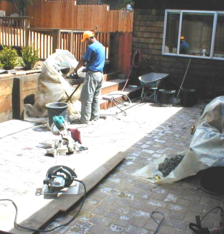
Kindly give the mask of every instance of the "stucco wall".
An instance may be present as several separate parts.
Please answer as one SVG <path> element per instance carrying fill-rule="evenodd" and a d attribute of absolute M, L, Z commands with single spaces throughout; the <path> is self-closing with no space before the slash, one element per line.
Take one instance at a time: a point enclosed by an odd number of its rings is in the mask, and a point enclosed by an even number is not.
<path fill-rule="evenodd" d="M 134 17 L 133 38 L 133 45 L 132 47 L 133 51 L 142 51 L 144 58 L 142 61 L 142 65 L 138 71 L 138 75 L 144 74 L 150 72 L 154 69 L 159 72 L 170 74 L 164 86 L 178 88 L 181 83 L 189 61 L 189 58 L 168 56 L 162 55 L 163 30 L 164 24 L 164 10 L 154 9 L 149 9 L 145 10 L 141 9 L 135 9 Z M 197 88 L 200 92 L 200 96 L 212 90 L 216 90 L 212 95 L 217 95 L 224 94 L 224 61 L 207 60 L 192 58 L 188 73 L 187 74 L 184 86 L 188 87 Z"/>

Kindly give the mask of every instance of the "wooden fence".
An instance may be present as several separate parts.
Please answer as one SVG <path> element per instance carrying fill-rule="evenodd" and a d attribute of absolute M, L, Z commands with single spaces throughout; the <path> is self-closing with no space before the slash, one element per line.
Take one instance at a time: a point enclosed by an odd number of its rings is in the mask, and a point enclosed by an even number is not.
<path fill-rule="evenodd" d="M 69 1 L 51 2 L 43 0 L 35 0 L 33 5 L 29 6 L 28 10 L 28 14 L 31 18 L 30 25 L 31 27 L 48 28 L 55 29 L 53 28 L 67 29 L 77 29 L 87 30 L 94 29 L 97 25 L 97 30 L 103 32 L 132 32 L 133 28 L 133 13 L 125 10 L 109 10 L 109 5 L 75 5 L 75 0 Z M 8 17 L 13 11 L 13 4 L 7 2 L 7 4 L 3 1 L 0 5 L 0 9 L 5 10 Z"/>
<path fill-rule="evenodd" d="M 61 49 L 70 51 L 75 57 L 79 62 L 80 60 L 86 50 L 86 43 L 81 43 L 82 35 L 83 31 L 70 30 L 48 29 L 42 29 L 28 28 L 27 25 L 29 25 L 28 19 L 23 19 L 15 21 L 17 26 L 12 26 L 11 19 L 9 16 L 7 19 L 8 20 L 1 24 L 1 19 L 4 17 L 0 17 L 0 45 L 5 46 L 9 46 L 20 47 L 32 45 L 34 48 L 39 50 L 39 58 L 43 60 L 47 59 L 50 55 L 54 53 L 56 49 Z M 106 59 L 110 61 L 110 68 L 114 70 L 118 70 L 127 75 L 130 67 L 130 60 L 132 45 L 132 33 L 130 32 L 123 33 L 123 32 L 110 33 L 108 32 L 98 32 L 94 35 L 96 35 L 97 40 L 101 42 L 105 47 Z"/>
<path fill-rule="evenodd" d="M 0 17 L 0 45 L 5 45 L 20 46 L 27 45 L 27 29 L 30 25 L 29 26 L 30 20 L 29 22 L 29 17 Z"/>
<path fill-rule="evenodd" d="M 79 61 L 83 55 L 86 49 L 86 43 L 81 43 L 83 31 L 69 30 L 50 29 L 32 28 L 28 28 L 29 24 L 29 17 L 0 17 L 0 45 L 5 46 L 21 47 L 26 46 L 32 45 L 34 48 L 39 50 L 39 58 L 43 60 L 47 58 L 58 49 L 62 49 L 67 50 L 74 54 L 77 60 Z M 110 41 L 110 33 L 106 32 L 97 32 L 96 37 L 105 47 L 105 52 L 108 60 L 109 53 Z"/>
<path fill-rule="evenodd" d="M 59 47 L 62 49 L 68 50 L 73 53 L 78 61 L 79 61 L 85 52 L 87 47 L 86 43 L 81 43 L 82 36 L 83 32 L 79 31 L 65 30 L 60 30 L 60 43 Z M 97 40 L 103 44 L 105 48 L 106 59 L 109 59 L 110 38 L 110 33 L 106 32 L 97 32 L 95 35 Z"/>

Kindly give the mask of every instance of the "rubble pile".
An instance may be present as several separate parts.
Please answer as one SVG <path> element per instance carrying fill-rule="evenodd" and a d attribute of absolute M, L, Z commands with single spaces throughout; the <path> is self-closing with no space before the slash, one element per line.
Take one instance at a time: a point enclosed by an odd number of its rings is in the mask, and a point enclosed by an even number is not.
<path fill-rule="evenodd" d="M 164 162 L 160 164 L 159 163 L 158 169 L 163 175 L 165 177 L 169 175 L 171 171 L 173 171 L 179 164 L 182 160 L 184 156 L 182 155 L 176 155 L 175 157 L 169 158 L 165 158 Z"/>

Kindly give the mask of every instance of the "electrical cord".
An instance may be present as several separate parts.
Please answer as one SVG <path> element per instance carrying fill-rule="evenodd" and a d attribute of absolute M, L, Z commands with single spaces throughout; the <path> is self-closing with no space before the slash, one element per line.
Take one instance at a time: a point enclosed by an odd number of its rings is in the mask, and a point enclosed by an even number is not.
<path fill-rule="evenodd" d="M 206 214 L 202 217 L 200 221 L 202 222 L 205 217 L 213 211 L 213 210 L 218 209 L 223 213 L 224 213 L 224 210 L 219 206 L 216 207 L 207 212 L 207 214 Z"/>
<path fill-rule="evenodd" d="M 158 211 L 153 211 L 150 215 L 151 217 L 157 224 L 158 225 L 154 233 L 154 234 L 158 233 L 159 230 L 165 218 L 164 214 Z M 155 214 L 157 213 L 163 216 L 163 217 L 159 223 L 153 216 Z"/>
<path fill-rule="evenodd" d="M 74 217 L 69 221 L 68 222 L 57 226 L 51 229 L 46 230 L 38 229 L 34 229 L 22 226 L 17 223 L 18 209 L 17 205 L 10 199 L 0 199 L 0 201 L 9 201 L 14 205 L 16 212 L 14 222 L 14 227 L 18 229 L 24 229 L 29 231 L 38 232 L 51 232 L 57 229 L 64 227 L 68 225 L 77 217 L 81 210 L 83 206 L 86 196 L 86 187 L 84 183 L 84 182 L 81 181 L 76 179 L 73 179 L 73 180 L 82 184 L 84 188 L 84 193 L 83 198 L 81 202 L 81 204 L 78 211 Z"/>
<path fill-rule="evenodd" d="M 198 216 L 196 216 L 196 224 L 192 223 L 189 224 L 189 228 L 193 231 L 194 234 L 198 234 L 203 232 L 201 231 L 207 231 L 207 232 L 204 233 L 208 233 L 208 228 L 203 228 L 201 227 L 201 223 L 205 217 L 213 211 L 213 210 L 218 209 L 221 211 L 221 218 L 224 212 L 224 210 L 219 206 L 218 206 L 214 208 L 209 211 L 200 219 L 200 217 Z"/>

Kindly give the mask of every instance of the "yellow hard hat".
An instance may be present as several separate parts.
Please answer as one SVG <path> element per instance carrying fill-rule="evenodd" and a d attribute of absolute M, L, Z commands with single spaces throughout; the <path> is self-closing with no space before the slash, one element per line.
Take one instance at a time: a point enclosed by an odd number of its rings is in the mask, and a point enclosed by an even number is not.
<path fill-rule="evenodd" d="M 83 40 L 82 38 L 81 42 L 84 42 L 87 38 L 94 37 L 94 33 L 90 31 L 85 31 L 83 34 Z"/>
<path fill-rule="evenodd" d="M 183 40 L 186 38 L 183 36 L 182 35 L 180 39 Z"/>

